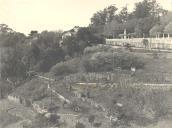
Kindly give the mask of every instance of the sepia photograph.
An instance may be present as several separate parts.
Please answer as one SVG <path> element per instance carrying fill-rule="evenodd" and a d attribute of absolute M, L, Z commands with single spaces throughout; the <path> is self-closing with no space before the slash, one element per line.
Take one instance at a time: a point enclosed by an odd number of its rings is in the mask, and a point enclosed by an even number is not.
<path fill-rule="evenodd" d="M 0 0 L 0 128 L 172 128 L 172 0 Z"/>

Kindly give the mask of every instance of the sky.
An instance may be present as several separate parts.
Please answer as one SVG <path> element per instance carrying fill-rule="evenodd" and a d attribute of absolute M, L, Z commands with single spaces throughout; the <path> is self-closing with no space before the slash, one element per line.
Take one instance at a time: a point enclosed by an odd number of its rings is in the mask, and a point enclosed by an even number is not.
<path fill-rule="evenodd" d="M 114 4 L 116 5 L 116 7 L 120 8 L 127 5 L 130 11 L 134 8 L 134 3 L 138 2 L 143 0 L 0 0 L 0 23 L 4 23 L 8 25 L 9 27 L 18 32 L 21 32 L 27 34 L 32 30 L 37 30 L 40 32 L 44 30 L 54 31 L 61 30 L 67 30 L 72 28 L 75 26 L 86 26 L 90 23 L 90 19 L 94 13 L 98 11 L 103 9 L 108 6 Z M 170 10 L 172 10 L 172 0 L 157 0 L 163 8 Z"/>

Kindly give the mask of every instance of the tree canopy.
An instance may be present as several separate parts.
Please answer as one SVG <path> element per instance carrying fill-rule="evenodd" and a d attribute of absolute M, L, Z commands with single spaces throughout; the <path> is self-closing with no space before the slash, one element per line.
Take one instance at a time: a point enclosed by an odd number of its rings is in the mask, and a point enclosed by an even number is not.
<path fill-rule="evenodd" d="M 92 18 L 91 19 L 91 25 L 95 26 L 104 25 L 107 23 L 112 21 L 115 15 L 116 10 L 117 12 L 117 7 L 116 9 L 115 5 L 112 5 L 108 7 L 101 11 L 99 11 L 93 14 Z"/>
<path fill-rule="evenodd" d="M 156 24 L 156 25 L 152 27 L 150 31 L 149 30 L 150 35 L 155 37 L 157 33 L 162 33 L 164 29 L 164 25 L 162 25 Z"/>
<path fill-rule="evenodd" d="M 108 13 L 105 11 L 109 8 L 106 8 L 96 13 L 95 13 L 91 19 L 91 27 L 93 27 L 98 30 L 96 32 L 110 38 L 114 37 L 119 38 L 119 34 L 122 34 L 126 28 L 127 32 L 128 33 L 135 33 L 136 37 L 141 37 L 146 36 L 146 37 L 150 36 L 150 31 L 155 25 L 160 24 L 165 24 L 169 23 L 170 20 L 171 22 L 171 18 L 168 18 L 167 14 L 169 15 L 167 11 L 160 7 L 160 5 L 155 1 L 157 0 L 144 0 L 135 4 L 135 7 L 133 12 L 128 12 L 127 6 L 124 7 L 117 13 L 118 8 L 113 5 L 109 7 L 114 8 Z M 111 16 L 110 20 L 106 20 L 109 13 Z M 164 20 L 160 17 L 165 17 L 165 19 Z M 155 27 L 153 30 L 155 31 Z"/>
<path fill-rule="evenodd" d="M 165 33 L 169 33 L 172 34 L 172 22 L 171 22 L 165 26 L 164 31 Z"/>

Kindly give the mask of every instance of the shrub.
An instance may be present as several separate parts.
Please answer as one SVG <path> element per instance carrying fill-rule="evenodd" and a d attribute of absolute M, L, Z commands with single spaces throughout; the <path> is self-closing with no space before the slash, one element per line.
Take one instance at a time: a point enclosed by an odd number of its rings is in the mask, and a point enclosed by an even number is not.
<path fill-rule="evenodd" d="M 32 125 L 31 128 L 36 128 L 47 127 L 49 122 L 47 118 L 43 115 L 42 114 L 38 114 L 34 117 L 36 118 L 32 121 Z"/>
<path fill-rule="evenodd" d="M 55 114 L 51 114 L 51 115 L 48 120 L 50 122 L 54 124 L 60 123 L 59 122 L 60 117 L 59 116 Z"/>
<path fill-rule="evenodd" d="M 91 55 L 87 56 L 83 58 L 83 66 L 85 70 L 85 71 L 90 72 L 95 72 L 108 71 L 112 71 L 114 67 L 115 68 L 120 67 L 123 69 L 130 70 L 132 66 L 133 67 L 136 67 L 134 68 L 140 69 L 144 67 L 145 64 L 146 63 L 137 56 L 133 54 L 126 52 L 122 53 L 104 52 L 98 52 Z"/>
<path fill-rule="evenodd" d="M 94 115 L 90 115 L 88 119 L 88 122 L 92 124 L 95 120 L 95 116 Z"/>
<path fill-rule="evenodd" d="M 85 70 L 85 71 L 90 72 L 95 72 L 108 71 L 112 69 L 112 62 L 108 62 L 113 60 L 107 55 L 109 54 L 103 53 L 99 53 L 99 52 L 94 54 L 90 57 L 86 57 L 83 59 L 83 63 L 82 63 Z"/>
<path fill-rule="evenodd" d="M 137 56 L 128 52 L 118 52 L 114 53 L 113 51 L 104 51 L 100 52 L 96 52 L 91 54 L 83 55 L 82 58 L 77 58 L 73 59 L 63 62 L 59 63 L 52 67 L 50 71 L 55 75 L 66 75 L 74 73 L 77 73 L 78 71 L 93 72 L 106 72 L 113 71 L 113 68 L 117 68 L 119 67 L 122 69 L 130 70 L 132 66 L 133 67 L 136 67 L 134 68 L 140 69 L 144 67 L 145 63 L 142 58 L 140 58 Z M 90 53 L 89 51 L 88 53 Z"/>
<path fill-rule="evenodd" d="M 64 62 L 57 63 L 56 65 L 52 67 L 50 71 L 55 75 L 57 76 L 60 75 L 67 75 L 72 73 L 76 73 L 78 71 L 78 67 L 80 64 L 80 59 L 76 58 L 74 59 L 72 59 L 68 61 Z"/>
<path fill-rule="evenodd" d="M 77 124 L 76 122 L 75 128 L 85 128 L 85 125 L 82 123 L 78 122 Z"/>
<path fill-rule="evenodd" d="M 33 119 L 31 128 L 45 128 L 55 126 L 55 125 L 58 126 L 60 125 L 59 119 L 61 118 L 55 114 L 51 114 L 49 118 L 47 118 L 42 114 L 37 114 L 34 119 Z"/>
<path fill-rule="evenodd" d="M 97 45 L 96 46 L 88 47 L 87 46 L 84 50 L 84 53 L 85 55 L 88 54 L 100 52 L 106 52 L 110 50 L 111 50 L 113 49 L 109 47 L 111 46 Z"/>
<path fill-rule="evenodd" d="M 169 111 L 168 106 L 168 102 L 169 94 L 172 92 L 168 91 L 165 91 L 160 89 L 154 90 L 141 88 L 141 87 L 137 89 L 135 88 L 127 87 L 129 88 L 117 88 L 113 91 L 114 95 L 113 94 L 114 100 L 113 98 L 112 102 L 115 100 L 121 102 L 123 105 L 123 107 L 119 109 L 111 107 L 111 113 L 115 113 L 115 115 L 118 115 L 118 119 L 122 120 L 125 122 L 129 121 L 133 121 L 133 120 L 137 123 L 141 125 L 145 125 L 145 124 L 150 122 L 151 121 L 155 121 L 160 118 L 168 114 Z"/>
<path fill-rule="evenodd" d="M 132 67 L 137 67 L 135 68 L 139 69 L 144 67 L 144 63 L 143 60 L 139 59 L 140 58 L 135 55 L 129 54 L 126 53 L 126 54 L 121 55 L 120 58 L 116 58 L 121 60 L 118 60 L 119 64 L 118 62 L 119 65 L 117 66 L 120 67 L 123 69 L 130 69 Z"/>
<path fill-rule="evenodd" d="M 15 115 L 13 115 L 8 112 L 4 111 L 0 111 L 0 127 L 2 128 L 9 127 L 7 126 L 15 123 L 21 120 L 21 118 Z"/>
<path fill-rule="evenodd" d="M 1 80 L 0 83 L 0 100 L 1 98 L 5 98 L 5 96 L 9 94 L 9 92 L 10 94 L 12 90 L 12 86 L 8 83 L 4 81 Z"/>
<path fill-rule="evenodd" d="M 102 125 L 101 121 L 100 123 L 94 123 L 93 126 L 96 127 L 100 127 Z"/>

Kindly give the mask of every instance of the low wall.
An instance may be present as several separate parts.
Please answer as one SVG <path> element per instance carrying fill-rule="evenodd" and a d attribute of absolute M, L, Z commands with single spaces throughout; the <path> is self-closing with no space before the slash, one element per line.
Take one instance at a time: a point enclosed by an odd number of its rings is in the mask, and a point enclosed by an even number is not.
<path fill-rule="evenodd" d="M 123 39 L 106 39 L 106 44 L 110 45 L 123 46 L 127 43 L 130 44 L 135 47 L 144 47 L 146 46 L 142 43 L 143 39 L 147 39 L 148 41 L 148 48 L 157 48 L 168 49 L 172 49 L 172 37 L 168 38 L 139 38 Z"/>
<path fill-rule="evenodd" d="M 8 100 L 9 100 L 23 105 L 27 107 L 31 106 L 32 105 L 32 101 L 23 97 L 12 94 L 10 94 L 9 96 L 8 94 L 8 98 L 7 96 Z"/>
<path fill-rule="evenodd" d="M 14 102 L 20 103 L 20 98 L 18 96 L 8 95 L 8 99 Z"/>

